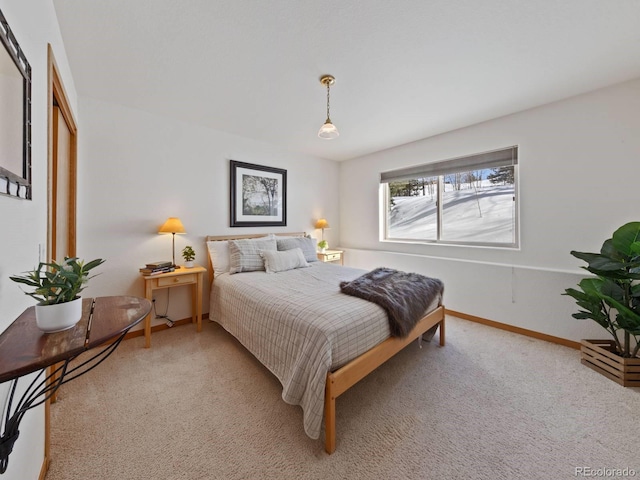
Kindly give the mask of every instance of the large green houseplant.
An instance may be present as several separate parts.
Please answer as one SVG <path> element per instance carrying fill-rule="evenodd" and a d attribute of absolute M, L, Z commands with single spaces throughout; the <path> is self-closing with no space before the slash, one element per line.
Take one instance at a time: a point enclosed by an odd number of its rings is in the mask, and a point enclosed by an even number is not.
<path fill-rule="evenodd" d="M 564 294 L 573 297 L 581 310 L 571 316 L 577 319 L 592 319 L 609 332 L 615 342 L 616 354 L 624 358 L 635 358 L 640 348 L 640 277 L 640 222 L 630 222 L 617 229 L 612 236 L 603 243 L 600 253 L 590 253 L 571 251 L 572 255 L 584 261 L 589 265 L 582 267 L 594 275 L 579 282 L 579 289 L 567 288 Z"/>

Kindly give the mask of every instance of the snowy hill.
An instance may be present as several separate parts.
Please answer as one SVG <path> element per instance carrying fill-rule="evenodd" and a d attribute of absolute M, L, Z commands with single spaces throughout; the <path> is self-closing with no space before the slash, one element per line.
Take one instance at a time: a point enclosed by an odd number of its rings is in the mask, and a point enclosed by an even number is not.
<path fill-rule="evenodd" d="M 493 185 L 484 180 L 481 186 L 476 189 L 464 184 L 460 190 L 453 190 L 452 186 L 447 183 L 443 197 L 443 230 L 441 240 L 454 241 L 497 243 L 515 243 L 515 206 L 513 185 Z M 423 196 L 393 197 L 393 205 L 389 217 L 389 238 L 400 239 L 435 240 L 437 232 L 436 198 L 427 194 Z"/>

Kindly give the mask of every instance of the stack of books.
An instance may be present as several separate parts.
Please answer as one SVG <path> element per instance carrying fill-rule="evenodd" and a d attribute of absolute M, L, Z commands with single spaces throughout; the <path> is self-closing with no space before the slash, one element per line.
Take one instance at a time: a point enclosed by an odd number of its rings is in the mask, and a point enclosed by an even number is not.
<path fill-rule="evenodd" d="M 161 261 L 159 262 L 147 263 L 145 267 L 140 268 L 140 272 L 144 275 L 152 275 L 171 272 L 175 271 L 175 266 L 169 261 Z"/>

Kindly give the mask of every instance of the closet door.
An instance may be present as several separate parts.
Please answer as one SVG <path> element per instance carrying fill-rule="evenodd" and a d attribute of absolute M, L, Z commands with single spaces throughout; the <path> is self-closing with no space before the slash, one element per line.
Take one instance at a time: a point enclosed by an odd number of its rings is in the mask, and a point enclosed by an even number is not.
<path fill-rule="evenodd" d="M 51 259 L 60 261 L 66 256 L 73 256 L 75 252 L 72 248 L 72 234 L 76 226 L 71 224 L 71 207 L 75 202 L 71 201 L 73 189 L 71 183 L 75 175 L 72 175 L 71 154 L 71 132 L 59 107 L 54 104 L 53 109 L 53 155 L 51 197 L 51 248 L 50 253 Z"/>

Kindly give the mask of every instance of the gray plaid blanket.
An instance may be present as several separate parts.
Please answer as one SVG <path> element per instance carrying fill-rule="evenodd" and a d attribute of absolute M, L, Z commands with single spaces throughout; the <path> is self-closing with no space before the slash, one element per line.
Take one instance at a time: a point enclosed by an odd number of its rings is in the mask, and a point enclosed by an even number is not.
<path fill-rule="evenodd" d="M 416 324 L 424 315 L 428 307 L 438 295 L 442 294 L 444 286 L 441 280 L 414 273 L 409 273 L 382 267 L 366 273 L 352 281 L 344 281 L 340 283 L 340 288 L 343 293 L 365 299 L 381 306 L 387 313 L 392 336 L 406 337 Z"/>

